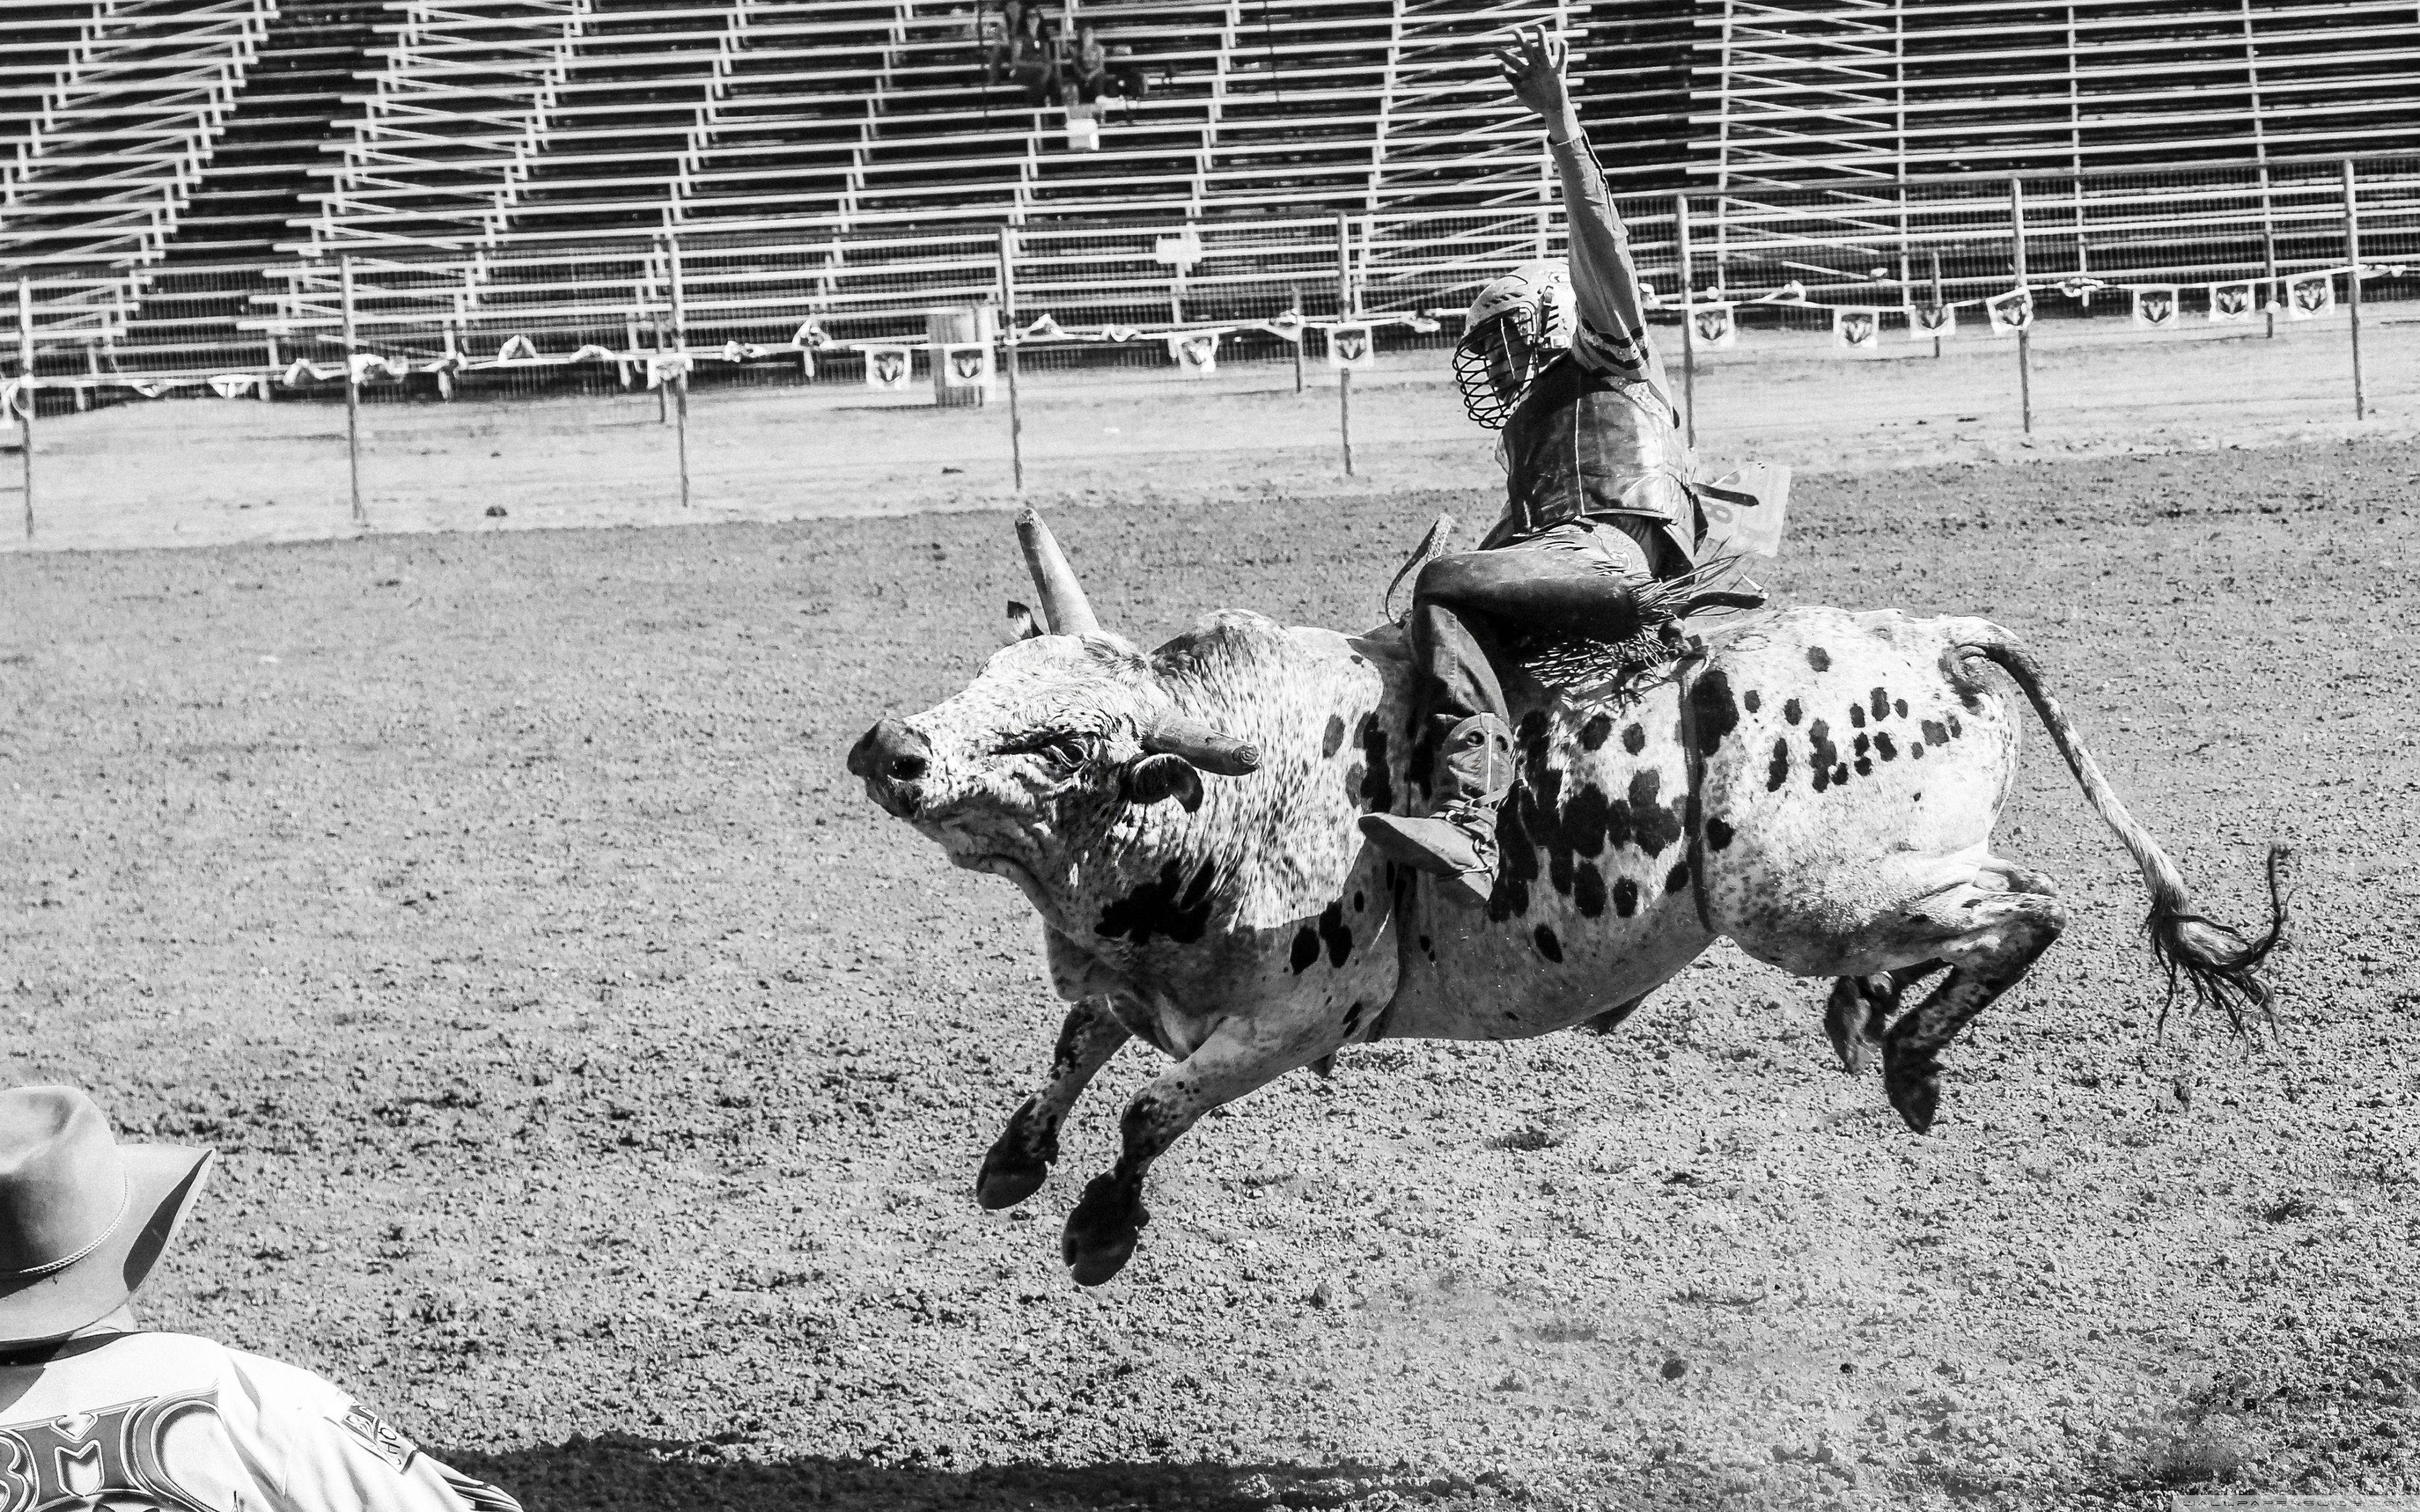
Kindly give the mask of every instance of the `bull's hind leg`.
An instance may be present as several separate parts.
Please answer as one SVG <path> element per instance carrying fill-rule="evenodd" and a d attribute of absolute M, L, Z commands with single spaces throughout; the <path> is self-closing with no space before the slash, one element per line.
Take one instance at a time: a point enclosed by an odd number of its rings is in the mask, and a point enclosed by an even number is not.
<path fill-rule="evenodd" d="M 1935 961 L 1914 966 L 1860 977 L 1842 977 L 1837 980 L 1827 1004 L 1824 1028 L 1846 1074 L 1861 1075 L 1883 1050 L 1885 1026 L 1898 1014 L 1904 988 L 1944 968 L 1946 963 Z"/>
<path fill-rule="evenodd" d="M 978 1204 L 988 1211 L 1013 1207 L 1039 1190 L 1059 1157 L 1058 1133 L 1068 1111 L 1086 1085 L 1130 1036 L 1105 995 L 1078 999 L 1066 1015 L 1054 1053 L 1050 1074 L 1042 1090 L 1022 1103 L 985 1155 L 977 1182 Z"/>
<path fill-rule="evenodd" d="M 1725 929 L 1749 953 L 1799 975 L 1836 977 L 1825 1026 L 1845 1065 L 1854 1070 L 1869 1060 L 1878 1040 L 1887 1096 L 1911 1129 L 1928 1132 L 1938 1110 L 1940 1053 L 1972 1017 L 2018 980 L 2066 927 L 2066 914 L 2041 875 L 1977 850 L 1951 856 L 1892 856 L 1881 864 L 1846 870 L 1792 887 L 1781 906 L 1761 905 L 1755 895 Z M 1948 974 L 1920 1005 L 1889 1019 L 1905 986 L 1947 965 Z"/>
<path fill-rule="evenodd" d="M 1970 921 L 1967 933 L 1939 947 L 1939 955 L 1952 969 L 1924 1002 L 1891 1024 L 1884 1037 L 1883 1054 L 1886 1095 L 1906 1123 L 1918 1134 L 1930 1131 L 1939 1102 L 1939 1054 L 1969 1020 L 2024 976 L 2036 959 L 2063 933 L 2068 918 L 2061 903 L 2043 892 L 1985 894 L 1961 901 Z"/>

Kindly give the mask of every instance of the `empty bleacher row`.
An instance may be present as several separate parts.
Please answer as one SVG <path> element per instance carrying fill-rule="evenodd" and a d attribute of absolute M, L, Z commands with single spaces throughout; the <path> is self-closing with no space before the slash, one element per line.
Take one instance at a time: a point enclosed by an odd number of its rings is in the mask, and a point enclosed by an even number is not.
<path fill-rule="evenodd" d="M 1065 151 L 1063 115 L 985 76 L 976 12 L 923 0 L 408 0 L 377 53 L 385 61 L 334 161 L 306 234 L 309 254 L 407 242 L 461 246 L 815 217 L 845 230 L 866 224 L 976 220 L 1022 224 L 1064 214 L 1208 217 L 1285 208 L 1367 209 L 1396 197 L 1538 195 L 1538 154 L 1472 40 L 1522 19 L 1558 19 L 1557 5 L 1427 0 L 1117 0 L 1075 9 L 1068 23 L 1100 27 L 1155 84 L 1147 100 L 1110 101 L 1099 150 Z M 1435 182 L 1439 158 L 1466 177 Z"/>
<path fill-rule="evenodd" d="M 2314 155 L 2420 148 L 2420 112 L 2412 107 L 2412 81 L 2420 74 L 2420 16 L 2403 0 L 2083 0 L 2063 6 L 2023 0 L 1776 0 L 1753 7 L 1702 8 L 1697 16 L 1691 177 L 1723 192 L 1749 193 L 1857 178 L 1882 182 L 1947 174 L 2079 174 L 2118 167 L 2256 163 Z"/>

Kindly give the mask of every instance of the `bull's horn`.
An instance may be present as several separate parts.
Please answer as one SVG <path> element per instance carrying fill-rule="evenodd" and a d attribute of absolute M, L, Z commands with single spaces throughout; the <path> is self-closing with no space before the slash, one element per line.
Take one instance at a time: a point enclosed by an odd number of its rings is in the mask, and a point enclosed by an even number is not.
<path fill-rule="evenodd" d="M 1101 628 L 1079 584 L 1048 528 L 1035 510 L 1029 507 L 1019 513 L 1016 522 L 1020 544 L 1038 593 L 1049 629 L 1056 634 L 1099 633 Z"/>
<path fill-rule="evenodd" d="M 1255 746 L 1236 739 L 1194 719 L 1176 715 L 1161 715 L 1148 721 L 1140 731 L 1140 742 L 1145 752 L 1180 755 L 1202 769 L 1221 776 L 1241 777 L 1258 768 L 1261 755 Z"/>

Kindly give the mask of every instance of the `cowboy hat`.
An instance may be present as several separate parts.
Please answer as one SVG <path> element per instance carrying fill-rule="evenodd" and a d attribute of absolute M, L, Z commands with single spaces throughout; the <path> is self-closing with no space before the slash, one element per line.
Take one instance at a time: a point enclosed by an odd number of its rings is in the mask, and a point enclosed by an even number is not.
<path fill-rule="evenodd" d="M 117 1143 L 104 1115 L 85 1092 L 66 1087 L 29 1087 L 0 1091 L 0 1345 L 34 1343 L 68 1335 L 113 1313 L 142 1285 L 173 1236 L 203 1182 L 213 1149 Z"/>

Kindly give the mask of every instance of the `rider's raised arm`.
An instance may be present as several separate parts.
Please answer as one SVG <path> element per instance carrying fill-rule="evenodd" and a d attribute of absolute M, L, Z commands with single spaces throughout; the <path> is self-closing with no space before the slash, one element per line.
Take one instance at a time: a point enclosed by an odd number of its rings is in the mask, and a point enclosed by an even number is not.
<path fill-rule="evenodd" d="M 1572 250 L 1570 260 L 1575 300 L 1582 323 L 1606 343 L 1600 354 L 1633 371 L 1643 372 L 1647 364 L 1645 318 L 1626 231 L 1600 167 L 1586 140 L 1573 121 L 1574 135 L 1568 140 L 1550 139 L 1550 147 L 1560 177 Z"/>
<path fill-rule="evenodd" d="M 1580 322 L 1600 340 L 1581 344 L 1595 363 L 1643 376 L 1650 372 L 1644 313 L 1627 236 L 1602 172 L 1581 129 L 1563 74 L 1568 51 L 1562 40 L 1541 28 L 1516 28 L 1514 44 L 1497 54 L 1508 85 L 1544 121 L 1561 183 L 1572 249 L 1569 263 Z"/>

